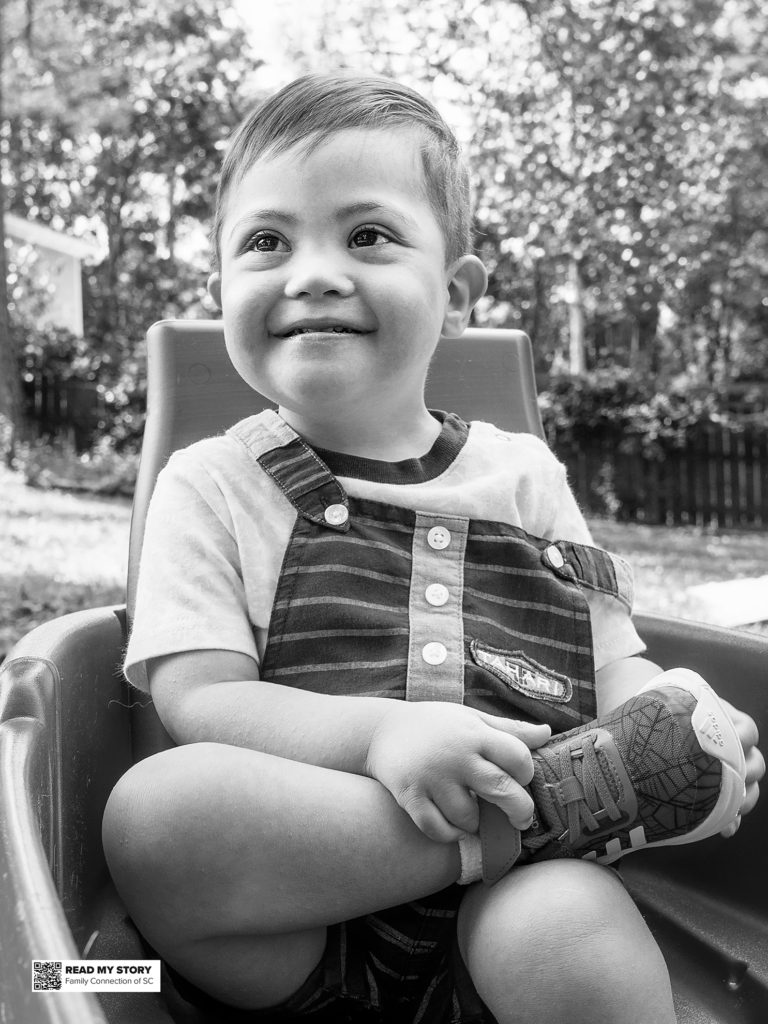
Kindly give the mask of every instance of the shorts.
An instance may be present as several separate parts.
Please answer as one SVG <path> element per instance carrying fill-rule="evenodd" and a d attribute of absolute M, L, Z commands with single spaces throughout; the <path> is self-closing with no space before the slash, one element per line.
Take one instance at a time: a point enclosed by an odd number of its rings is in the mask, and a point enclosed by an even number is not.
<path fill-rule="evenodd" d="M 453 885 L 429 897 L 329 927 L 325 951 L 321 961 L 297 992 L 282 1004 L 263 1010 L 241 1010 L 229 1007 L 201 991 L 165 964 L 163 968 L 163 992 L 174 1019 L 181 1024 L 286 1024 L 292 1020 L 315 1024 L 496 1024 L 496 1020 L 480 1000 L 459 951 L 456 936 L 456 921 L 460 902 L 467 888 Z"/>

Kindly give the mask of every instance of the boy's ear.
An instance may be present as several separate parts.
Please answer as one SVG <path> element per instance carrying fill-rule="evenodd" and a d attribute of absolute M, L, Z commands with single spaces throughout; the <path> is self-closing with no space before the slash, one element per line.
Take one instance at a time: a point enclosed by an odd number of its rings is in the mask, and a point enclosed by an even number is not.
<path fill-rule="evenodd" d="M 218 272 L 213 272 L 208 279 L 207 288 L 208 292 L 219 310 L 222 310 L 221 299 L 221 274 Z"/>
<path fill-rule="evenodd" d="M 463 255 L 451 268 L 447 286 L 449 299 L 442 327 L 441 336 L 449 338 L 457 338 L 464 332 L 473 308 L 486 291 L 488 280 L 486 269 L 478 257 L 471 255 Z"/>

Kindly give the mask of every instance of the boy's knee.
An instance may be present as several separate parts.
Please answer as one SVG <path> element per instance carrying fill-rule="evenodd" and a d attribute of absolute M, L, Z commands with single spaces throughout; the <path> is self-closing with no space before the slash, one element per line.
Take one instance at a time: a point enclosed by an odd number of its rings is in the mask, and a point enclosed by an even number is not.
<path fill-rule="evenodd" d="M 661 952 L 634 904 L 612 871 L 574 861 L 555 861 L 515 870 L 492 890 L 479 888 L 468 895 L 460 915 L 459 936 L 462 954 L 479 991 L 502 1024 L 515 1020 L 537 1021 L 582 1020 L 574 1014 L 574 1007 L 590 1007 L 585 1020 L 674 1021 L 668 974 Z M 622 1018 L 611 1017 L 620 1010 Z"/>
<path fill-rule="evenodd" d="M 169 759 L 164 752 L 140 762 L 119 779 L 107 802 L 102 825 L 103 844 L 109 867 L 119 886 L 129 884 L 134 874 L 150 874 L 166 861 L 167 845 L 171 839 L 174 820 L 172 791 L 167 771 Z"/>
<path fill-rule="evenodd" d="M 118 781 L 106 804 L 102 832 L 105 852 L 110 869 L 119 887 L 141 880 L 143 887 L 156 881 L 156 888 L 181 885 L 185 877 L 205 870 L 222 859 L 229 848 L 222 845 L 221 838 L 242 814 L 244 801 L 260 843 L 267 843 L 270 829 L 258 827 L 274 818 L 275 795 L 273 791 L 274 761 L 283 761 L 257 752 L 215 743 L 196 743 L 163 751 L 136 764 Z M 258 849 L 252 849 L 251 856 L 258 857 Z"/>
<path fill-rule="evenodd" d="M 571 959 L 581 959 L 579 950 L 601 945 L 615 921 L 619 922 L 635 908 L 626 906 L 628 897 L 617 879 L 602 868 L 570 862 L 550 862 L 514 870 L 493 889 L 478 888 L 468 895 L 462 908 L 459 932 L 461 942 L 470 950 L 481 936 L 483 944 L 496 950 L 498 955 L 516 965 L 523 965 L 529 960 L 538 963 L 557 950 L 571 949 Z"/>
<path fill-rule="evenodd" d="M 179 935 L 201 936 L 208 924 L 202 905 L 209 890 L 216 887 L 210 872 L 222 855 L 222 822 L 216 818 L 223 812 L 218 776 L 221 762 L 212 744 L 198 744 L 166 750 L 137 763 L 118 781 L 107 802 L 102 827 L 103 847 L 112 879 L 138 927 L 154 944 L 169 948 L 169 927 L 175 940 Z"/>
<path fill-rule="evenodd" d="M 195 854 L 194 834 L 196 822 L 205 817 L 206 802 L 209 797 L 200 765 L 203 744 L 167 750 L 139 762 L 118 780 L 107 802 L 102 827 L 104 849 L 110 869 L 119 887 L 132 885 L 137 878 L 143 886 L 156 881 L 162 887 L 166 875 L 175 876 L 185 855 Z"/>

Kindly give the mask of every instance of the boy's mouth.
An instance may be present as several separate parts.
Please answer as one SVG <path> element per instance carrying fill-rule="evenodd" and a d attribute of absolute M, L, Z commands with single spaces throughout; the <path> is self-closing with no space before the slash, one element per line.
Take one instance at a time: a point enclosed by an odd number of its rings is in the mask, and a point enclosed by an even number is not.
<path fill-rule="evenodd" d="M 324 322 L 322 323 L 305 323 L 299 324 L 291 328 L 287 331 L 281 332 L 279 336 L 285 338 L 309 334 L 367 334 L 371 332 L 366 328 L 343 324 Z"/>

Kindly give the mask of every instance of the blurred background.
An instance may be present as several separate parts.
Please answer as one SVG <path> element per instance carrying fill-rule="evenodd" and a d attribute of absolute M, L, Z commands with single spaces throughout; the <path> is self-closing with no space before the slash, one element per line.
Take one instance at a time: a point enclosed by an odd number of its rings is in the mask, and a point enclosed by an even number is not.
<path fill-rule="evenodd" d="M 471 169 L 476 205 L 474 245 L 490 271 L 490 289 L 475 313 L 475 324 L 524 329 L 533 339 L 542 412 L 550 442 L 567 467 L 598 542 L 633 559 L 640 607 L 765 631 L 768 614 L 768 7 L 760 0 L 286 0 L 3 0 L 0 153 L 6 273 L 0 279 L 0 658 L 29 626 L 72 608 L 122 600 L 129 508 L 145 414 L 145 332 L 159 318 L 216 316 L 206 297 L 209 219 L 220 161 L 231 131 L 254 104 L 305 70 L 349 67 L 392 75 L 430 97 L 457 131 Z M 730 620 L 701 584 L 751 579 L 750 589 L 729 592 Z"/>

